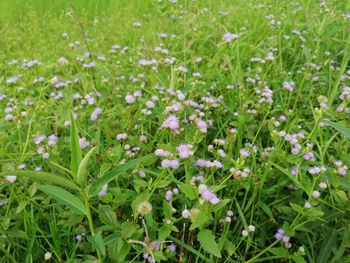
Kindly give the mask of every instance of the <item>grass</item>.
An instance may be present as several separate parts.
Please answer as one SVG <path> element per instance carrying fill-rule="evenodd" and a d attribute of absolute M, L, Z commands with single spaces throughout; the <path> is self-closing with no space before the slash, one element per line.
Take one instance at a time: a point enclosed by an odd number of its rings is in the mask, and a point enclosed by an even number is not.
<path fill-rule="evenodd" d="M 1 262 L 222 262 L 348 262 L 350 258 L 349 198 L 350 183 L 347 167 L 349 163 L 350 37 L 350 4 L 346 1 L 250 1 L 202 0 L 155 1 L 31 0 L 0 1 L 0 103 L 0 190 L 0 256 Z"/>

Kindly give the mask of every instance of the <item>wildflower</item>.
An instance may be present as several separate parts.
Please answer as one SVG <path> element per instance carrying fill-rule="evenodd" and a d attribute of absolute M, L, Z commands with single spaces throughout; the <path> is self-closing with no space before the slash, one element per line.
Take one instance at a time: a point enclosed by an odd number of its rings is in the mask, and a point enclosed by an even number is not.
<path fill-rule="evenodd" d="M 159 157 L 169 157 L 173 155 L 171 152 L 166 151 L 162 149 L 158 149 L 155 151 L 155 155 Z"/>
<path fill-rule="evenodd" d="M 48 145 L 52 147 L 56 145 L 57 143 L 57 136 L 54 134 L 53 134 L 49 136 L 48 139 Z"/>
<path fill-rule="evenodd" d="M 175 130 L 179 128 L 179 121 L 177 117 L 173 115 L 172 115 L 168 117 L 163 123 L 161 127 L 164 128 L 168 128 L 172 130 Z"/>
<path fill-rule="evenodd" d="M 249 235 L 248 231 L 244 229 L 244 231 L 243 229 L 241 233 L 243 237 L 247 237 Z"/>
<path fill-rule="evenodd" d="M 86 147 L 90 146 L 90 142 L 86 140 L 86 139 L 84 136 L 83 138 L 79 138 L 79 144 L 81 149 L 88 148 Z"/>
<path fill-rule="evenodd" d="M 12 84 L 16 83 L 19 79 L 19 77 L 17 76 L 13 76 L 9 78 L 6 80 L 7 85 L 8 84 Z"/>
<path fill-rule="evenodd" d="M 129 104 L 133 104 L 135 102 L 135 98 L 131 95 L 126 95 L 125 98 L 126 103 Z"/>
<path fill-rule="evenodd" d="M 308 202 L 305 202 L 304 206 L 307 210 L 308 209 L 312 207 L 311 203 L 307 201 Z"/>
<path fill-rule="evenodd" d="M 312 195 L 314 198 L 319 198 L 320 196 L 320 192 L 318 191 L 314 191 L 313 190 Z"/>
<path fill-rule="evenodd" d="M 201 183 L 198 187 L 199 193 L 200 193 L 203 200 L 215 205 L 216 204 L 220 201 L 218 197 L 209 189 L 208 189 L 206 185 L 202 184 Z"/>
<path fill-rule="evenodd" d="M 176 246 L 172 243 L 169 247 L 170 252 L 176 252 Z"/>
<path fill-rule="evenodd" d="M 255 230 L 255 226 L 251 225 L 250 226 L 249 224 L 248 229 L 250 232 L 254 232 Z"/>
<path fill-rule="evenodd" d="M 118 134 L 116 135 L 116 139 L 119 141 L 125 140 L 127 138 L 127 134 L 125 133 L 121 133 L 123 134 Z"/>
<path fill-rule="evenodd" d="M 40 144 L 42 142 L 46 139 L 46 136 L 44 135 L 40 135 L 38 136 L 34 139 L 34 143 L 36 144 Z"/>
<path fill-rule="evenodd" d="M 223 35 L 223 39 L 226 43 L 230 43 L 234 40 L 238 38 L 239 38 L 239 34 L 231 33 L 228 32 Z"/>
<path fill-rule="evenodd" d="M 173 198 L 173 192 L 169 190 L 166 192 L 165 198 L 168 202 L 169 201 Z"/>
<path fill-rule="evenodd" d="M 106 195 L 107 194 L 108 184 L 104 184 L 102 187 L 101 191 L 97 194 L 101 197 L 102 197 Z"/>
<path fill-rule="evenodd" d="M 90 119 L 94 121 L 98 119 L 99 115 L 102 113 L 102 109 L 98 107 L 97 108 L 96 107 L 90 117 Z"/>
<path fill-rule="evenodd" d="M 345 167 L 340 167 L 337 169 L 337 173 L 342 176 L 345 176 L 347 171 Z"/>
<path fill-rule="evenodd" d="M 144 201 L 140 203 L 139 204 L 137 207 L 137 212 L 142 215 L 143 215 L 143 216 L 148 214 L 152 212 L 152 206 L 148 201 Z"/>
<path fill-rule="evenodd" d="M 46 252 L 44 256 L 45 260 L 46 261 L 50 260 L 52 256 L 53 255 L 49 252 Z"/>
<path fill-rule="evenodd" d="M 13 175 L 7 175 L 9 176 L 5 176 L 5 179 L 10 183 L 14 183 L 16 181 L 17 177 Z"/>
<path fill-rule="evenodd" d="M 187 209 L 186 209 L 182 211 L 182 217 L 185 218 L 189 218 L 190 216 L 190 211 Z"/>
<path fill-rule="evenodd" d="M 327 188 L 327 184 L 325 182 L 321 182 L 320 181 L 319 186 L 321 189 L 326 189 Z"/>
<path fill-rule="evenodd" d="M 190 150 L 193 148 L 193 145 L 189 144 L 181 144 L 176 148 L 178 152 L 180 158 L 186 159 L 190 157 L 190 156 L 194 154 L 194 152 Z"/>

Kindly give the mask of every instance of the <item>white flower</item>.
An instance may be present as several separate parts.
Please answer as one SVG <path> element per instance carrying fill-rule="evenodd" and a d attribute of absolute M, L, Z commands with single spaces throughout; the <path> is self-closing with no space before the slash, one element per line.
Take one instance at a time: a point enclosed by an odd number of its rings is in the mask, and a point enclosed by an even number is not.
<path fill-rule="evenodd" d="M 16 181 L 17 177 L 13 175 L 9 175 L 4 178 L 10 183 L 14 183 Z"/>

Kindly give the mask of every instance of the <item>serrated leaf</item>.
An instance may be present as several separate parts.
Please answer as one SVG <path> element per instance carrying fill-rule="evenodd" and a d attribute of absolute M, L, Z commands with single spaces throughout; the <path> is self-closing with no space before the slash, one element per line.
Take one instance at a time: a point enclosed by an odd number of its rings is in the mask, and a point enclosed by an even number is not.
<path fill-rule="evenodd" d="M 195 217 L 192 224 L 191 225 L 189 229 L 192 230 L 196 228 L 198 228 L 202 226 L 209 220 L 210 216 L 209 214 L 201 210 L 200 210 L 196 216 Z"/>
<path fill-rule="evenodd" d="M 168 238 L 169 235 L 170 237 L 171 231 L 171 226 L 167 225 L 163 225 L 165 226 L 160 227 L 158 231 L 159 240 L 164 240 Z"/>
<path fill-rule="evenodd" d="M 87 178 L 88 173 L 87 172 L 87 166 L 92 154 L 96 148 L 97 147 L 93 147 L 93 148 L 89 150 L 89 151 L 85 156 L 79 165 L 77 173 L 77 183 L 81 186 L 85 186 Z"/>
<path fill-rule="evenodd" d="M 123 262 L 125 258 L 129 253 L 132 247 L 121 238 L 117 238 L 109 243 L 107 246 L 108 253 L 110 258 L 112 258 L 116 260 L 116 262 Z"/>
<path fill-rule="evenodd" d="M 124 239 L 127 239 L 131 237 L 139 228 L 140 227 L 136 224 L 132 222 L 124 222 L 121 226 L 121 234 Z"/>
<path fill-rule="evenodd" d="M 104 257 L 106 253 L 106 251 L 105 244 L 103 239 L 102 234 L 103 233 L 99 232 L 98 233 L 97 232 L 94 236 L 93 235 L 91 240 L 95 247 L 101 254 Z"/>
<path fill-rule="evenodd" d="M 280 258 L 283 258 L 288 256 L 288 253 L 286 249 L 281 247 L 275 247 L 277 248 L 273 248 L 269 249 L 269 252 L 276 256 Z"/>
<path fill-rule="evenodd" d="M 78 131 L 76 125 L 72 112 L 70 112 L 70 138 L 71 158 L 71 170 L 74 176 L 76 177 L 77 175 L 78 169 L 82 159 L 82 154 L 80 146 L 79 141 Z"/>
<path fill-rule="evenodd" d="M 197 194 L 193 187 L 191 185 L 183 183 L 178 183 L 177 185 L 180 190 L 180 192 L 184 193 L 186 197 L 190 199 L 190 200 L 194 200 L 197 199 Z"/>
<path fill-rule="evenodd" d="M 198 234 L 197 239 L 200 243 L 203 249 L 207 252 L 217 257 L 221 258 L 221 255 L 219 250 L 218 245 L 215 240 L 215 236 L 212 233 L 212 231 L 206 229 L 202 229 Z"/>
<path fill-rule="evenodd" d="M 85 207 L 82 201 L 78 198 L 69 192 L 59 187 L 48 185 L 40 185 L 39 184 L 38 189 L 42 191 L 51 197 L 55 199 L 58 203 L 66 205 L 68 207 L 74 212 L 80 215 L 86 215 L 86 212 Z"/>

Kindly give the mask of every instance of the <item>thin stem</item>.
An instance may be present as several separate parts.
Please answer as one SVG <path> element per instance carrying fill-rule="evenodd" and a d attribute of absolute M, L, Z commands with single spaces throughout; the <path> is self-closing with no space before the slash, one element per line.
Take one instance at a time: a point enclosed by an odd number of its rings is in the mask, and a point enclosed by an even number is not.
<path fill-rule="evenodd" d="M 85 202 L 86 214 L 88 221 L 90 232 L 93 238 L 95 237 L 95 230 L 92 218 L 90 206 L 89 200 L 85 192 L 83 192 L 84 202 Z M 98 258 L 99 263 L 102 263 L 102 257 L 99 250 L 96 247 L 96 250 Z"/>

